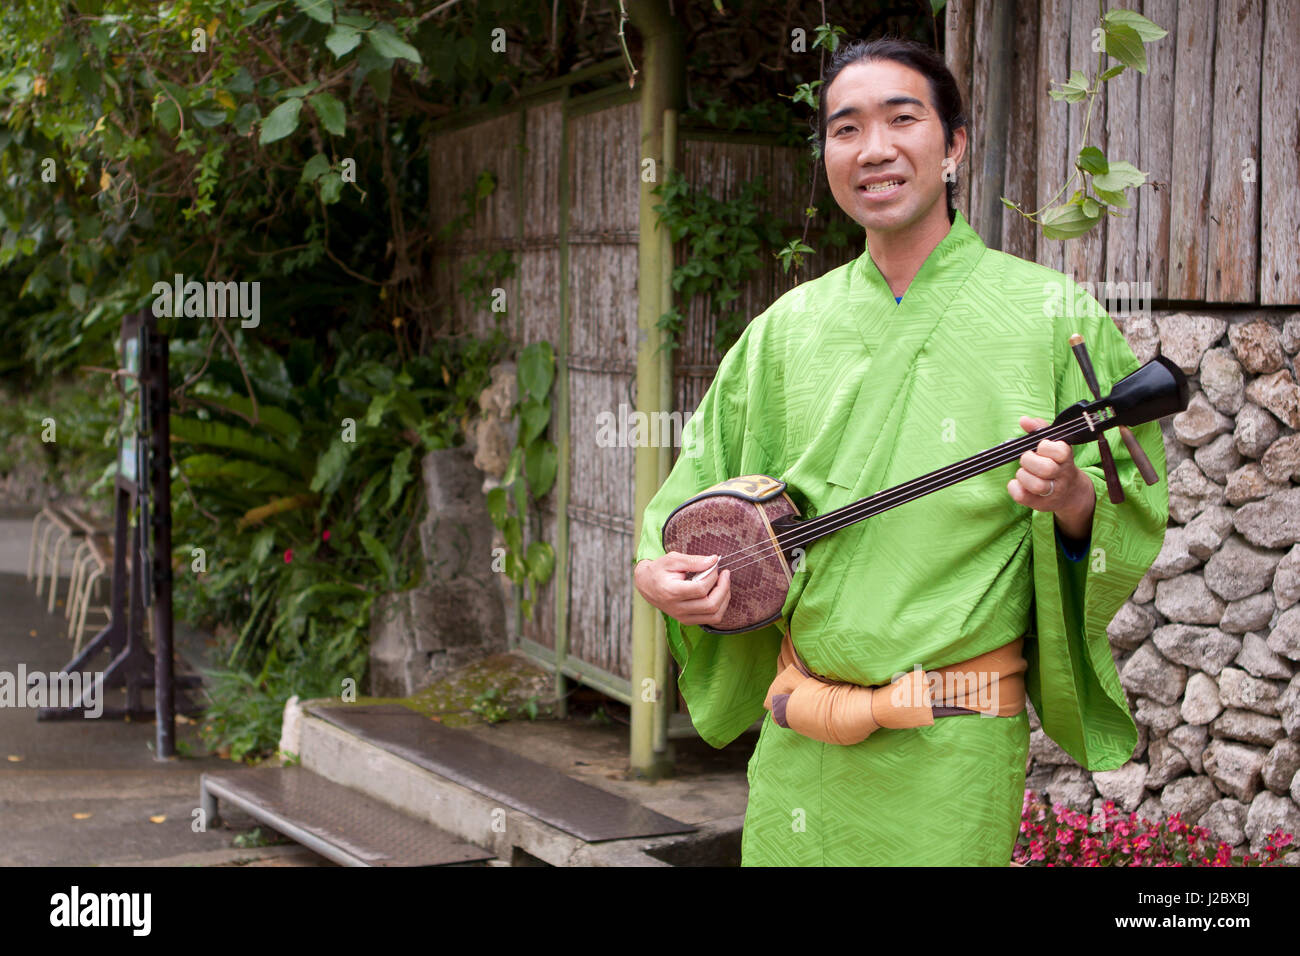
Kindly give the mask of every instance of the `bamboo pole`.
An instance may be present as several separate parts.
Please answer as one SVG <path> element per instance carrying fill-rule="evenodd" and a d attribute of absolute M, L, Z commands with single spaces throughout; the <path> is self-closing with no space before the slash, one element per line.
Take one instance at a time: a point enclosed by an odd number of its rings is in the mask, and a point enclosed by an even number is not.
<path fill-rule="evenodd" d="M 685 48 L 681 27 L 669 10 L 667 0 L 627 0 L 628 17 L 643 39 L 639 167 L 631 173 L 640 177 L 638 280 L 637 410 L 653 421 L 655 413 L 670 411 L 671 388 L 666 388 L 665 361 L 670 359 L 661 348 L 664 336 L 657 323 L 668 303 L 663 297 L 663 273 L 671 267 L 671 255 L 665 263 L 664 229 L 652 207 L 659 201 L 651 191 L 662 179 L 667 163 L 663 133 L 664 110 L 684 107 Z M 663 641 L 659 612 L 635 594 L 632 627 L 630 768 L 634 775 L 656 778 L 671 772 L 671 760 L 665 750 L 656 750 L 656 739 L 663 739 L 660 709 L 667 707 L 669 689 L 658 683 L 661 668 L 656 665 L 656 644 Z M 662 449 L 638 446 L 635 450 L 635 543 L 640 539 L 644 510 L 662 482 Z M 646 158 L 654 160 L 653 182 L 642 174 Z"/>

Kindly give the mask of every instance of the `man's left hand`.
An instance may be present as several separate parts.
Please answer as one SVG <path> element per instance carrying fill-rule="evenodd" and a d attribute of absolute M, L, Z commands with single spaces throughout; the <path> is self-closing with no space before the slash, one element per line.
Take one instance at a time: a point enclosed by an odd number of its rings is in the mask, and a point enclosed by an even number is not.
<path fill-rule="evenodd" d="M 1012 498 L 1018 503 L 1038 511 L 1053 512 L 1063 536 L 1077 540 L 1087 539 L 1090 535 L 1096 499 L 1095 487 L 1090 477 L 1075 465 L 1072 446 L 1063 441 L 1042 440 L 1036 449 L 1024 453 L 1020 459 L 1021 466 L 1007 487 Z M 1048 425 L 1044 419 L 1021 416 L 1019 424 L 1025 431 L 1031 433 Z"/>

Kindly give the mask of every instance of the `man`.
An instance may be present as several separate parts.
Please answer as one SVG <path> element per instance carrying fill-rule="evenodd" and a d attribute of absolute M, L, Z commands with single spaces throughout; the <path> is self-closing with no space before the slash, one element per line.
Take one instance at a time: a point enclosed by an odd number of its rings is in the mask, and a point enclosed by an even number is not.
<path fill-rule="evenodd" d="M 805 549 L 779 622 L 741 635 L 713 635 L 698 626 L 718 623 L 729 601 L 730 571 L 705 571 L 718 556 L 663 553 L 663 521 L 681 502 L 725 478 L 758 473 L 780 478 L 805 517 L 821 514 L 1043 426 L 1089 392 L 1067 345 L 1071 332 L 1085 336 L 1103 391 L 1139 364 L 1106 312 L 1090 297 L 1071 315 L 1063 274 L 987 248 L 951 204 L 951 179 L 968 142 L 959 93 L 941 58 L 917 43 L 878 40 L 840 50 L 823 85 L 821 137 L 828 180 L 839 206 L 866 229 L 866 252 L 855 260 L 791 290 L 751 323 L 725 358 L 683 437 L 701 454 L 681 457 L 645 513 L 635 576 L 641 596 L 663 612 L 684 695 L 700 735 L 720 748 L 762 716 L 762 730 L 748 769 L 750 792 L 742 844 L 742 865 L 1007 865 L 1018 833 L 1029 735 L 1025 690 L 1047 733 L 1089 770 L 1114 769 L 1131 758 L 1137 735 L 1107 642 L 1106 626 L 1160 551 L 1167 519 L 1166 485 L 1145 486 L 1121 441 L 1110 441 L 1127 501 L 1115 506 L 1107 497 L 1096 446 L 1043 441 L 1019 460 L 831 534 Z M 973 695 L 900 724 L 861 727 L 848 738 L 832 725 L 852 706 L 870 713 L 899 675 L 975 664 L 1002 660 L 986 687 L 1005 690 L 1001 706 L 982 707 Z M 1166 468 L 1159 425 L 1152 422 L 1133 431 L 1159 472 Z M 805 707 L 799 725 L 785 705 Z"/>

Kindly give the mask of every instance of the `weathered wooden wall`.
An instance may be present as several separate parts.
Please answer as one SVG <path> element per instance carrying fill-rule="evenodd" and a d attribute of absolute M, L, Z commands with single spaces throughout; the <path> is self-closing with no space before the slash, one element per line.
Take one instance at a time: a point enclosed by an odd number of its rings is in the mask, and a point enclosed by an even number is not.
<path fill-rule="evenodd" d="M 1300 226 L 1300 70 L 1300 0 L 1136 0 L 1128 5 L 1170 32 L 1148 48 L 1150 60 L 1146 75 L 1129 70 L 1107 84 L 1090 120 L 1089 139 L 1112 159 L 1127 159 L 1160 185 L 1141 187 L 1132 208 L 1106 220 L 1085 237 L 1065 243 L 1043 239 L 1040 232 L 1013 210 L 1002 208 L 1003 250 L 1067 272 L 1081 282 L 1150 282 L 1152 298 L 1165 301 L 1275 305 L 1300 305 L 1300 259 L 1295 248 Z M 992 3 L 954 0 L 947 4 L 947 59 L 967 95 L 974 132 L 964 169 L 979 169 L 980 125 L 990 70 L 1013 70 L 1007 170 L 1000 192 L 1031 210 L 1049 205 L 1069 176 L 1081 144 L 1086 103 L 1068 104 L 1049 98 L 1050 81 L 1063 81 L 1074 68 L 1095 76 L 1097 56 L 1092 47 L 1099 11 L 1094 0 L 997 0 L 1015 4 L 1013 48 L 1009 57 L 991 48 Z M 969 218 L 983 184 L 968 177 L 960 206 Z M 971 225 L 987 236 L 977 214 Z"/>

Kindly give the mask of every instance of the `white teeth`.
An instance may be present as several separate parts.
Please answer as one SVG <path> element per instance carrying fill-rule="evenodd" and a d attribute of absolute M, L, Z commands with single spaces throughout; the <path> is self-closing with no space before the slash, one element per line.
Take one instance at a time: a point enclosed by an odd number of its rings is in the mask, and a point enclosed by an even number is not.
<path fill-rule="evenodd" d="M 865 187 L 866 191 L 883 191 L 894 187 L 901 184 L 903 181 L 890 181 L 869 185 Z"/>

